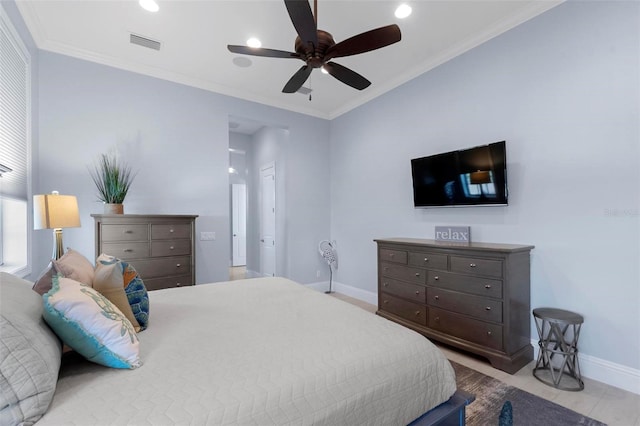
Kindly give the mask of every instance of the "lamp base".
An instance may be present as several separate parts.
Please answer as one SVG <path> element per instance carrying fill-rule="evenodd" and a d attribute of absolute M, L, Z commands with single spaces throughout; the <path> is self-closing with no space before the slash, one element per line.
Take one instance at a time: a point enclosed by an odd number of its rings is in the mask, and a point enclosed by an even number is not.
<path fill-rule="evenodd" d="M 64 255 L 64 251 L 62 232 L 62 228 L 54 228 L 53 233 L 54 237 L 52 259 L 57 260 Z"/>

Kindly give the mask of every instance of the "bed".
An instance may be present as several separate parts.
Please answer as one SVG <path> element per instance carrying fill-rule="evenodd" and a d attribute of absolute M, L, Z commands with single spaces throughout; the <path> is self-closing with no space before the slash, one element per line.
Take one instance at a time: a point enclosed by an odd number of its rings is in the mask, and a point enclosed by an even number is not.
<path fill-rule="evenodd" d="M 440 350 L 419 334 L 356 307 L 283 278 L 260 278 L 149 292 L 150 311 L 148 328 L 138 334 L 142 366 L 132 370 L 112 369 L 86 361 L 73 352 L 64 355 L 52 402 L 37 425 L 100 425 L 104 424 L 163 425 L 177 424 L 210 425 L 238 424 L 243 425 L 387 425 L 464 423 L 464 406 L 474 398 L 455 392 L 455 377 L 452 367 Z"/>

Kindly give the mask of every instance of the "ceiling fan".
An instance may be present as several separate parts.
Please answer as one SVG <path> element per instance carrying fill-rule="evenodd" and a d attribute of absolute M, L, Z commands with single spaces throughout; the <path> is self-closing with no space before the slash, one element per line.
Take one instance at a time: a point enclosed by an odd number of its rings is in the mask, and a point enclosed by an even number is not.
<path fill-rule="evenodd" d="M 306 63 L 291 78 L 284 87 L 282 92 L 291 94 L 299 90 L 308 78 L 314 68 L 323 68 L 331 75 L 340 81 L 358 90 L 362 90 L 368 87 L 371 82 L 358 73 L 331 60 L 336 58 L 354 55 L 367 52 L 393 44 L 401 40 L 401 33 L 399 27 L 395 24 L 368 31 L 357 35 L 338 43 L 335 42 L 331 34 L 317 28 L 317 0 L 314 0 L 314 11 L 312 12 L 308 0 L 283 0 L 289 15 L 298 35 L 295 41 L 295 53 L 279 50 L 263 48 L 255 48 L 238 45 L 228 45 L 228 50 L 234 53 L 257 56 L 279 58 L 300 59 Z"/>

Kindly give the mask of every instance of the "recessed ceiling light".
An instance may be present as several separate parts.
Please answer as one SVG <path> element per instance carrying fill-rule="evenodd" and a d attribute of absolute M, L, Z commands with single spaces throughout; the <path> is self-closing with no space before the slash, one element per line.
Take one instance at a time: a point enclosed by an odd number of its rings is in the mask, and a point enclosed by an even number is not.
<path fill-rule="evenodd" d="M 139 5 L 144 9 L 151 12 L 156 12 L 159 10 L 159 6 L 155 0 L 139 0 Z"/>
<path fill-rule="evenodd" d="M 407 4 L 404 3 L 399 6 L 398 7 L 395 12 L 395 16 L 400 19 L 403 19 L 411 15 L 412 11 L 412 8 Z"/>
<path fill-rule="evenodd" d="M 253 37 L 247 40 L 247 46 L 254 48 L 260 48 L 261 46 L 261 41 L 258 39 L 254 37 Z"/>

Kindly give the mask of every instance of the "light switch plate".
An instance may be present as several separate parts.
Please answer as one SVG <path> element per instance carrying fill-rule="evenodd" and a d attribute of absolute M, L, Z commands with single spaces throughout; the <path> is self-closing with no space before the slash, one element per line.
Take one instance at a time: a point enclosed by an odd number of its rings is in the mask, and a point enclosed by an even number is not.
<path fill-rule="evenodd" d="M 211 241 L 216 240 L 216 234 L 217 233 L 208 231 L 206 232 L 200 232 L 200 240 L 203 241 Z"/>

